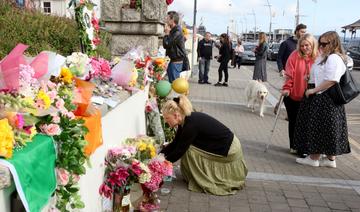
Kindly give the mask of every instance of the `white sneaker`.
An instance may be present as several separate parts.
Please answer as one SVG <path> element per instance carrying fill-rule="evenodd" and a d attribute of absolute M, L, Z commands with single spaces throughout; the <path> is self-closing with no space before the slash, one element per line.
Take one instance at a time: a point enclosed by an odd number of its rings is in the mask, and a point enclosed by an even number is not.
<path fill-rule="evenodd" d="M 319 160 L 313 160 L 309 157 L 311 156 L 308 156 L 304 158 L 298 158 L 297 157 L 296 162 L 300 164 L 307 165 L 315 167 L 319 167 Z"/>
<path fill-rule="evenodd" d="M 332 161 L 327 158 L 328 157 L 324 157 L 320 160 L 319 165 L 319 166 L 326 167 L 336 168 L 336 161 L 334 160 Z"/>

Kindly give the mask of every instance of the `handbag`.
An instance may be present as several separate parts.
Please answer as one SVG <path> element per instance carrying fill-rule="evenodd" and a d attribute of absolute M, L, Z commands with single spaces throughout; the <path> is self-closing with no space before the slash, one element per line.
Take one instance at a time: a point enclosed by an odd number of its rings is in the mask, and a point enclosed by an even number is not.
<path fill-rule="evenodd" d="M 360 91 L 360 90 L 356 82 L 352 76 L 345 62 L 346 69 L 345 73 L 341 77 L 339 82 L 335 84 L 327 90 L 328 93 L 330 97 L 331 97 L 335 104 L 346 104 L 359 95 Z"/>

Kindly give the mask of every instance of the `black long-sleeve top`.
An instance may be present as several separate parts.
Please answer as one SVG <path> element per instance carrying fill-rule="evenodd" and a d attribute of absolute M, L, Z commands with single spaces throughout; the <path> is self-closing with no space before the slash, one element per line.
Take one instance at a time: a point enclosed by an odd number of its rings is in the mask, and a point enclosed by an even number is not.
<path fill-rule="evenodd" d="M 198 112 L 192 112 L 190 116 L 186 116 L 183 125 L 178 127 L 175 138 L 169 145 L 164 148 L 161 152 L 165 154 L 165 158 L 170 161 L 174 162 L 181 158 L 188 149 L 190 145 L 194 145 L 194 146 L 207 152 L 213 153 L 218 155 L 227 156 L 229 150 L 233 140 L 234 134 L 223 124 L 214 118 L 206 114 Z"/>
<path fill-rule="evenodd" d="M 297 44 L 297 39 L 296 41 L 292 35 L 291 37 L 290 37 L 280 44 L 280 45 L 277 58 L 277 64 L 279 72 L 285 69 L 286 63 L 290 55 L 296 48 Z"/>
<path fill-rule="evenodd" d="M 184 36 L 183 37 L 182 31 L 180 26 L 174 26 L 170 31 L 169 35 L 165 35 L 163 39 L 163 46 L 166 50 L 166 55 L 170 58 L 172 62 L 176 62 L 183 61 L 183 60 L 186 55 Z"/>
<path fill-rule="evenodd" d="M 220 58 L 218 61 L 220 62 L 224 62 L 227 63 L 231 58 L 231 49 L 228 43 L 224 42 L 221 46 L 219 50 Z"/>
<path fill-rule="evenodd" d="M 206 41 L 206 39 L 205 38 L 198 42 L 197 53 L 199 58 L 204 57 L 202 58 L 208 59 L 212 59 L 213 42 L 212 40 Z"/>

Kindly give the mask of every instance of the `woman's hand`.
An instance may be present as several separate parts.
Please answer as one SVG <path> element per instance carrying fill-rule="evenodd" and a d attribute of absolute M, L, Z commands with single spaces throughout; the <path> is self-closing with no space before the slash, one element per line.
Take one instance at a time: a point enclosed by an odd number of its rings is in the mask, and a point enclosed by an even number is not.
<path fill-rule="evenodd" d="M 308 89 L 307 91 L 306 89 L 305 96 L 308 97 L 311 95 L 315 94 L 316 93 L 314 89 Z"/>
<path fill-rule="evenodd" d="M 282 96 L 289 96 L 290 92 L 289 90 L 282 90 L 281 93 Z"/>

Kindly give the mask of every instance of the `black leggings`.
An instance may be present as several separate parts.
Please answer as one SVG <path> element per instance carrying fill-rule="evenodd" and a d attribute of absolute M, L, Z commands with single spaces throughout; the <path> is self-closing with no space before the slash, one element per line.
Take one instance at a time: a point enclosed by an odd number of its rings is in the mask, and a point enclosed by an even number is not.
<path fill-rule="evenodd" d="M 221 62 L 218 70 L 218 74 L 219 78 L 218 82 L 221 82 L 222 80 L 222 72 L 224 72 L 225 78 L 225 83 L 229 82 L 228 81 L 228 61 L 224 61 L 222 62 Z"/>
<path fill-rule="evenodd" d="M 285 97 L 284 100 L 284 102 L 286 109 L 288 117 L 288 131 L 290 144 L 290 148 L 294 149 L 294 141 L 293 143 L 294 137 L 294 133 L 297 115 L 299 110 L 300 105 L 300 101 L 297 101 L 293 100 L 289 97 Z"/>

